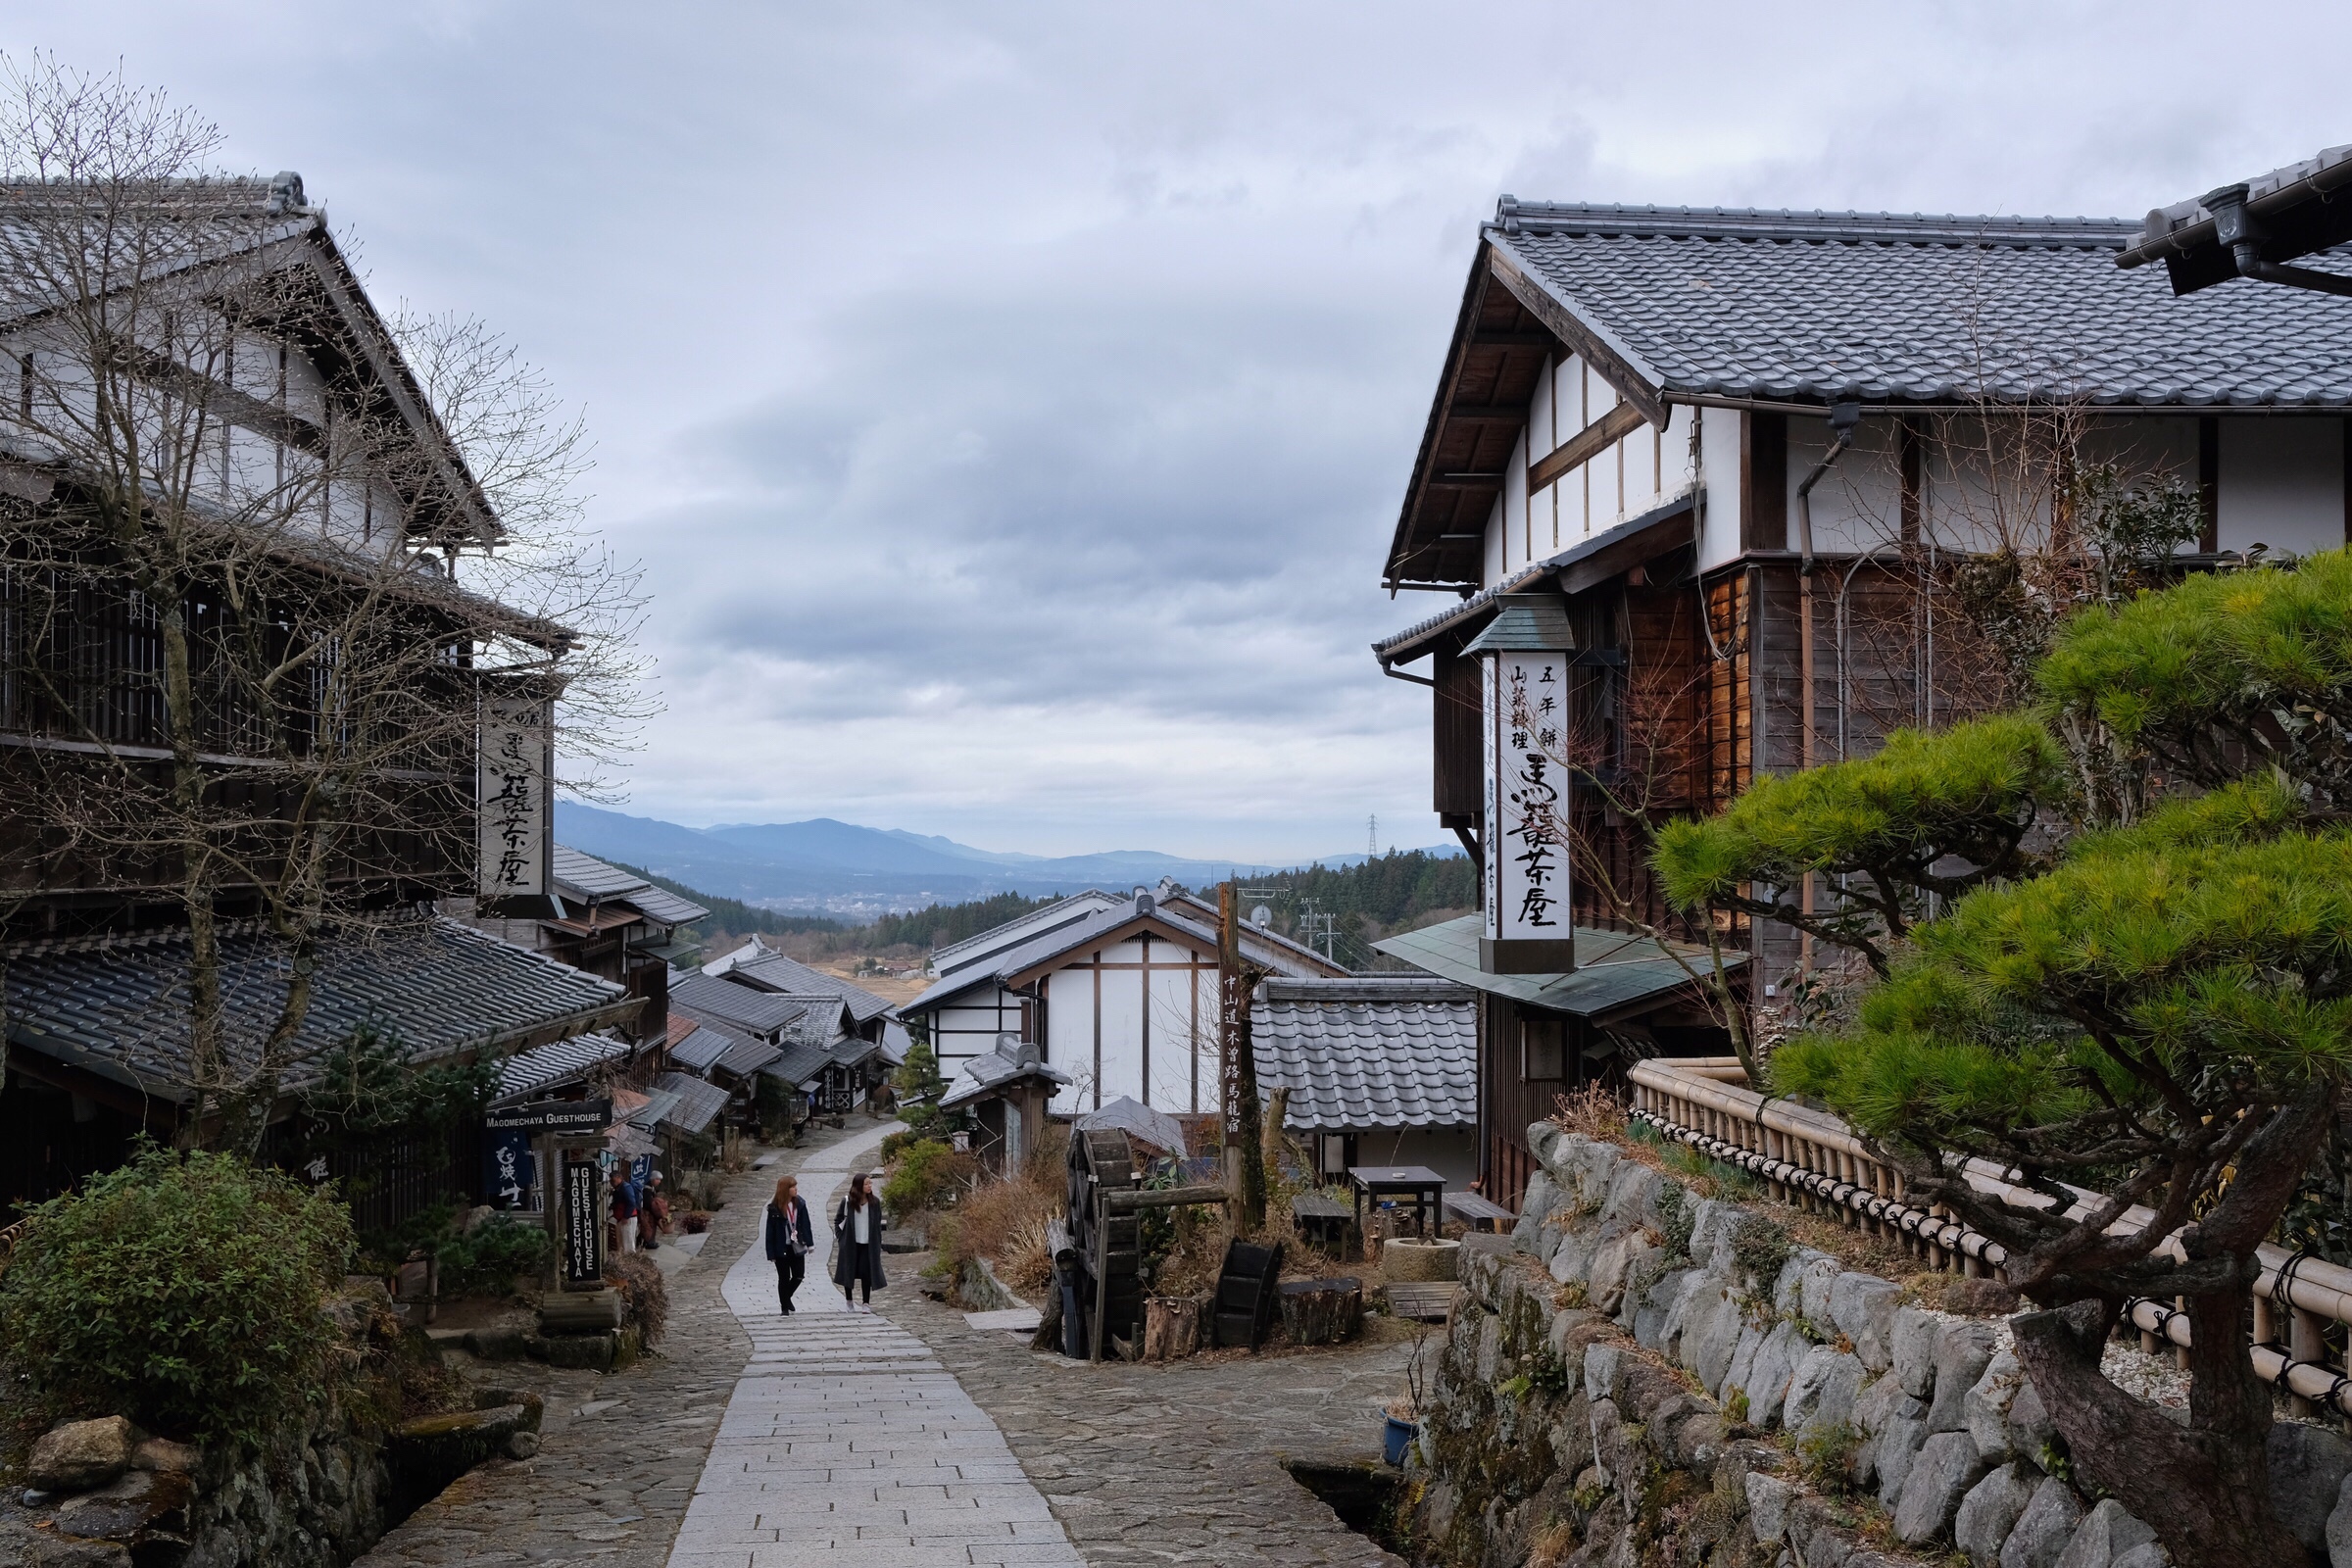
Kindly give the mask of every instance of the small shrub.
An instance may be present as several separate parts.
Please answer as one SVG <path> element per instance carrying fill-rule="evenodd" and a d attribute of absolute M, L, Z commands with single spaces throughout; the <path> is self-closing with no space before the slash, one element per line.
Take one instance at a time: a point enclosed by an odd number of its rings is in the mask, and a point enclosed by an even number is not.
<path fill-rule="evenodd" d="M 1734 1243 L 1735 1261 L 1758 1293 L 1769 1295 L 1793 1252 L 1793 1242 L 1785 1228 L 1771 1221 L 1751 1217 L 1740 1228 Z"/>
<path fill-rule="evenodd" d="M 1550 1119 L 1568 1132 L 1600 1141 L 1615 1142 L 1625 1134 L 1628 1122 L 1624 1109 L 1614 1095 L 1600 1084 L 1592 1083 L 1572 1094 L 1554 1095 L 1554 1107 Z"/>
<path fill-rule="evenodd" d="M 146 1143 L 120 1169 L 92 1178 L 83 1191 L 43 1202 L 0 1278 L 0 1348 L 51 1415 L 122 1415 L 163 1432 L 256 1445 L 326 1393 L 327 1353 L 337 1332 L 319 1307 L 342 1279 L 354 1247 L 348 1210 L 332 1197 L 227 1153 L 176 1152 Z"/>
<path fill-rule="evenodd" d="M 1808 1483 L 1824 1493 L 1842 1495 L 1852 1490 L 1854 1479 L 1853 1466 L 1861 1446 L 1863 1436 L 1849 1423 L 1842 1422 L 1810 1428 L 1799 1437 L 1796 1446 L 1801 1474 Z"/>
<path fill-rule="evenodd" d="M 1016 1291 L 1041 1291 L 1052 1278 L 1052 1259 L 1046 1246 L 1046 1224 L 1062 1211 L 1065 1202 L 1058 1160 L 1043 1151 L 1008 1177 L 977 1184 L 957 1204 L 954 1225 L 939 1238 L 939 1252 L 956 1263 L 986 1255 L 1008 1287 Z"/>
<path fill-rule="evenodd" d="M 886 1167 L 896 1161 L 904 1151 L 916 1142 L 925 1141 L 922 1133 L 909 1128 L 903 1128 L 885 1136 L 880 1145 L 879 1156 Z"/>
<path fill-rule="evenodd" d="M 1688 1258 L 1696 1217 L 1695 1210 L 1686 1190 L 1674 1182 L 1664 1183 L 1657 1201 L 1662 1239 L 1669 1258 Z"/>
<path fill-rule="evenodd" d="M 552 1242 L 542 1225 L 494 1215 L 461 1236 L 455 1233 L 432 1248 L 438 1266 L 440 1293 L 445 1297 L 507 1294 L 517 1275 L 534 1275 L 544 1266 Z"/>
<path fill-rule="evenodd" d="M 1724 1398 L 1723 1409 L 1726 1419 L 1735 1425 L 1743 1425 L 1748 1422 L 1750 1414 L 1750 1400 L 1744 1388 L 1733 1387 Z"/>
<path fill-rule="evenodd" d="M 970 1180 L 977 1167 L 970 1155 L 957 1153 L 948 1143 L 923 1138 L 902 1147 L 896 1163 L 881 1189 L 881 1197 L 893 1214 L 902 1217 L 938 1206 L 952 1192 Z"/>

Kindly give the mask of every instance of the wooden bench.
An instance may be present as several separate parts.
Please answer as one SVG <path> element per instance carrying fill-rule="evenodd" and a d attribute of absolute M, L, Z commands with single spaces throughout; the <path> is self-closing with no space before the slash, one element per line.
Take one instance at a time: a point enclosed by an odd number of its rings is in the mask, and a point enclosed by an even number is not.
<path fill-rule="evenodd" d="M 1510 1210 L 1480 1195 L 1464 1191 L 1448 1191 L 1445 1194 L 1443 1201 L 1446 1211 L 1470 1228 L 1483 1231 L 1499 1231 L 1508 1229 L 1516 1224 L 1518 1216 Z"/>
<path fill-rule="evenodd" d="M 1457 1287 L 1454 1281 L 1396 1282 L 1384 1286 L 1392 1316 L 1401 1319 L 1443 1323 L 1449 1318 L 1452 1297 Z"/>

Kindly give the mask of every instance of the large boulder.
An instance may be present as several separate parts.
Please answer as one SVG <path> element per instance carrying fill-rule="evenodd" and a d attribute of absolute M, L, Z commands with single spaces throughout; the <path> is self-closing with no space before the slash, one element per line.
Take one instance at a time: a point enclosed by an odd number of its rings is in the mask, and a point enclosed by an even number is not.
<path fill-rule="evenodd" d="M 2109 1568 L 2172 1568 L 2172 1558 L 2160 1544 L 2150 1542 L 2133 1547 L 2116 1557 Z"/>
<path fill-rule="evenodd" d="M 1784 1321 L 1776 1326 L 1757 1349 L 1746 1389 L 1749 1398 L 1750 1422 L 1762 1429 L 1780 1424 L 1783 1402 L 1798 1359 L 1805 1353 L 1809 1344 L 1792 1325 Z"/>
<path fill-rule="evenodd" d="M 2331 1568 L 2352 1568 L 2352 1477 L 2340 1485 L 2335 1504 L 2329 1516 L 2326 1530 L 2326 1547 Z"/>
<path fill-rule="evenodd" d="M 2052 1568 L 2111 1568 L 2117 1559 L 2132 1549 L 2155 1541 L 2154 1530 L 2129 1513 L 2121 1503 L 2111 1498 L 2100 1501 L 2087 1514 Z"/>
<path fill-rule="evenodd" d="M 1869 1461 L 1878 1478 L 1880 1500 L 1890 1509 L 1897 1505 L 1909 1474 L 1929 1436 L 1926 1429 L 1925 1406 L 1914 1401 L 1921 1413 L 1914 1415 L 1897 1412 L 1889 1417 L 1884 1431 L 1870 1444 Z"/>
<path fill-rule="evenodd" d="M 2000 1550 L 2000 1568 L 2053 1568 L 2082 1523 L 2085 1510 L 2082 1501 L 2068 1483 L 2053 1477 L 2042 1481 Z"/>
<path fill-rule="evenodd" d="M 1930 1435 L 1910 1468 L 1894 1512 L 1894 1533 L 1905 1544 L 1918 1545 L 1937 1540 L 1949 1530 L 1963 1499 L 1987 1468 L 1965 1431 L 1952 1430 Z"/>
<path fill-rule="evenodd" d="M 1557 1198 L 1557 1193 L 1548 1175 L 1539 1170 L 1530 1180 L 1522 1199 L 1520 1217 L 1512 1233 L 1514 1244 L 1521 1251 L 1538 1251 L 1538 1238 L 1551 1216 Z"/>
<path fill-rule="evenodd" d="M 1658 1200 L 1664 1186 L 1664 1179 L 1660 1173 L 1640 1163 L 1620 1163 L 1612 1174 L 1600 1217 L 1603 1228 L 1623 1230 L 1656 1226 L 1659 1220 Z"/>
<path fill-rule="evenodd" d="M 1812 1248 L 1797 1248 L 1785 1264 L 1774 1286 L 1774 1308 L 1784 1316 L 1800 1317 L 1812 1328 L 1815 1339 L 1826 1338 L 1833 1333 L 1829 1304 L 1836 1280 L 1843 1270 L 1837 1259 Z"/>
<path fill-rule="evenodd" d="M 1993 1462 L 2018 1455 L 2010 1420 L 2012 1409 L 2025 1384 L 2025 1376 L 2017 1357 L 2009 1348 L 1997 1351 L 1963 1398 L 1964 1424 L 1982 1454 Z"/>
<path fill-rule="evenodd" d="M 1891 1363 L 1894 1319 L 1901 1292 L 1898 1286 L 1872 1275 L 1848 1272 L 1837 1276 L 1830 1294 L 1830 1317 L 1838 1333 L 1845 1337 L 1866 1368 L 1874 1374 L 1887 1370 Z"/>
<path fill-rule="evenodd" d="M 1856 1402 L 1852 1421 L 1866 1437 L 1854 1463 L 1856 1484 L 1866 1489 L 1878 1486 L 1881 1476 L 1880 1453 L 1882 1447 L 1904 1449 L 1894 1463 L 1905 1467 L 1925 1436 L 1926 1403 L 1909 1396 L 1890 1375 L 1870 1383 Z M 1889 1432 L 1903 1434 L 1890 1443 Z"/>
<path fill-rule="evenodd" d="M 1801 1433 L 1849 1424 L 1866 1371 L 1858 1357 L 1824 1345 L 1807 1351 L 1792 1374 L 1782 1411 L 1782 1422 L 1790 1432 Z"/>
<path fill-rule="evenodd" d="M 2055 1423 L 2033 1385 L 2028 1381 L 2020 1387 L 2009 1408 L 2007 1425 L 2010 1446 L 2017 1455 L 2041 1463 L 2044 1452 L 2054 1442 L 2058 1435 Z"/>
<path fill-rule="evenodd" d="M 1908 1395 L 1924 1399 L 1932 1396 L 1935 1385 L 1936 1348 L 1944 1321 L 1917 1307 L 1905 1306 L 1897 1309 L 1892 1333 L 1893 1372 Z"/>
<path fill-rule="evenodd" d="M 1993 1468 L 1967 1493 L 1954 1518 L 1953 1531 L 1955 1545 L 1970 1558 L 1973 1568 L 1997 1568 L 2002 1548 L 2034 1496 L 2037 1487 L 2044 1479 L 2033 1466 L 2014 1461 Z"/>
<path fill-rule="evenodd" d="M 2309 1550 L 2326 1551 L 2328 1524 L 2347 1476 L 2352 1474 L 2352 1444 L 2333 1431 L 2294 1421 L 2278 1421 L 2272 1426 L 2267 1444 L 2273 1507 L 2278 1518 Z"/>
<path fill-rule="evenodd" d="M 153 1534 L 184 1540 L 193 1483 L 186 1473 L 130 1470 L 103 1488 L 75 1496 L 58 1511 L 57 1526 L 62 1535 L 120 1542 L 136 1547 L 144 1545 Z"/>
<path fill-rule="evenodd" d="M 143 1434 L 124 1417 L 112 1416 L 59 1424 L 36 1440 L 26 1465 L 26 1474 L 36 1488 L 53 1493 L 74 1492 L 105 1486 L 128 1469 Z"/>
<path fill-rule="evenodd" d="M 1759 1543 L 1778 1544 L 1784 1537 L 1790 1503 L 1800 1493 L 1788 1483 L 1760 1472 L 1751 1472 L 1743 1479 L 1752 1532 Z"/>
<path fill-rule="evenodd" d="M 1966 1430 L 1967 1424 L 1966 1396 L 1983 1377 L 1992 1357 L 1996 1338 L 1990 1325 L 1970 1321 L 1947 1321 L 1939 1327 L 1935 1357 L 1935 1386 L 1928 1425 L 1932 1435 Z"/>

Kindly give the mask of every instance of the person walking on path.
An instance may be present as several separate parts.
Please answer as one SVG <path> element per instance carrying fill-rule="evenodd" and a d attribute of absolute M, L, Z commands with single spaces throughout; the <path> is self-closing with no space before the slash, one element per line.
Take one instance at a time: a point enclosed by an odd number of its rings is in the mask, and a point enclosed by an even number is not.
<path fill-rule="evenodd" d="M 628 1166 L 623 1163 L 614 1165 L 611 1180 L 611 1210 L 613 1234 L 613 1250 L 616 1255 L 629 1255 L 637 1250 L 636 1245 L 640 1200 L 639 1188 L 629 1178 Z"/>
<path fill-rule="evenodd" d="M 855 1311 L 860 1307 L 853 1290 L 862 1286 L 863 1304 L 870 1307 L 872 1291 L 886 1286 L 881 1259 L 881 1237 L 884 1227 L 881 1201 L 870 1190 L 869 1177 L 863 1172 L 854 1177 L 834 1216 L 834 1280 Z"/>
<path fill-rule="evenodd" d="M 776 1267 L 781 1313 L 794 1313 L 794 1295 L 805 1278 L 808 1254 L 815 1243 L 809 1213 L 798 1191 L 797 1177 L 788 1175 L 778 1181 L 765 1214 L 765 1253 Z"/>

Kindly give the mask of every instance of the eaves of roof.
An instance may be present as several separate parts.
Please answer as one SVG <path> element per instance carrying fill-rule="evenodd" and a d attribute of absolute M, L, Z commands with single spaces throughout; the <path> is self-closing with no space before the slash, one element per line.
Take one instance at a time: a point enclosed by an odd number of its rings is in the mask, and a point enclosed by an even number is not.
<path fill-rule="evenodd" d="M 1565 973 L 1507 975 L 1483 971 L 1479 961 L 1480 916 L 1468 915 L 1375 942 L 1374 949 L 1439 977 L 1550 1011 L 1566 1013 L 1599 1025 L 1640 1014 L 1674 1001 L 1676 992 L 1698 989 L 1711 958 L 1706 949 L 1593 928 L 1573 928 L 1578 968 Z M 1746 956 L 1727 953 L 1723 957 L 1727 971 L 1744 966 Z"/>

